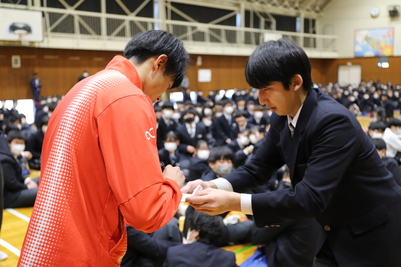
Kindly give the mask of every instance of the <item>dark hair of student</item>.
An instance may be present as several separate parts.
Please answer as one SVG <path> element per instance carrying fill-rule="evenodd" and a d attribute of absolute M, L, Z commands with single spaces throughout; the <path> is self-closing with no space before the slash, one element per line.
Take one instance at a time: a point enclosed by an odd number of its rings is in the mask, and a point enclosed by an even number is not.
<path fill-rule="evenodd" d="M 189 57 L 183 46 L 183 42 L 170 33 L 159 30 L 150 30 L 137 34 L 129 41 L 124 50 L 124 57 L 128 59 L 135 57 L 136 63 L 141 64 L 151 57 L 158 56 L 164 54 L 168 57 L 165 70 L 164 75 L 169 76 L 173 76 L 175 81 L 171 89 L 179 86 L 185 76 L 187 66 L 189 65 Z"/>
<path fill-rule="evenodd" d="M 207 147 L 208 145 L 207 141 L 206 141 L 202 139 L 200 139 L 196 144 L 196 149 L 199 149 L 201 146 L 206 144 Z"/>
<path fill-rule="evenodd" d="M 384 140 L 380 138 L 376 138 L 372 139 L 372 141 L 376 148 L 377 149 L 379 150 L 386 149 L 386 144 Z"/>
<path fill-rule="evenodd" d="M 192 215 L 190 216 L 189 221 L 189 227 L 191 230 L 195 230 L 199 231 L 199 238 L 196 242 L 201 242 L 205 244 L 212 244 L 216 246 L 218 245 L 224 231 L 224 227 L 223 218 L 219 216 L 212 216 L 205 213 L 194 211 Z"/>
<path fill-rule="evenodd" d="M 11 130 L 11 131 L 7 133 L 7 139 L 9 143 L 15 139 L 18 139 L 26 141 L 25 140 L 25 139 L 22 133 L 20 132 L 22 131 L 16 130 Z"/>
<path fill-rule="evenodd" d="M 172 139 L 176 141 L 179 139 L 177 135 L 174 131 L 170 131 L 168 132 L 167 132 L 164 138 L 164 142 L 165 141 L 169 139 Z"/>
<path fill-rule="evenodd" d="M 233 153 L 231 149 L 229 147 L 225 146 L 221 146 L 217 147 L 213 147 L 210 151 L 210 154 L 208 160 L 210 162 L 214 163 L 218 160 L 229 160 L 233 161 Z"/>
<path fill-rule="evenodd" d="M 311 75 L 311 67 L 309 59 L 303 49 L 293 41 L 289 39 L 280 39 L 276 41 L 269 41 L 262 44 L 252 53 L 248 60 L 245 72 L 246 80 L 250 86 L 259 89 L 265 88 L 267 86 L 272 82 L 281 82 L 286 90 L 288 90 L 294 75 L 299 74 L 303 80 L 303 89 L 309 91 L 313 86 Z"/>
<path fill-rule="evenodd" d="M 397 127 L 401 127 L 401 120 L 394 118 L 390 118 L 387 123 L 387 127 L 395 126 Z"/>

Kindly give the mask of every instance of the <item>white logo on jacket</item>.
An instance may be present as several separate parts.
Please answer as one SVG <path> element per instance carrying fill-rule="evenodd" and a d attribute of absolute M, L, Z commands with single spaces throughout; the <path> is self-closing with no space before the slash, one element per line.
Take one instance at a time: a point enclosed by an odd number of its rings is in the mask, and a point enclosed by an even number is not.
<path fill-rule="evenodd" d="M 145 137 L 149 140 L 152 138 L 156 138 L 154 134 L 153 136 L 151 133 L 152 132 L 154 128 L 152 127 L 147 131 L 145 133 Z"/>

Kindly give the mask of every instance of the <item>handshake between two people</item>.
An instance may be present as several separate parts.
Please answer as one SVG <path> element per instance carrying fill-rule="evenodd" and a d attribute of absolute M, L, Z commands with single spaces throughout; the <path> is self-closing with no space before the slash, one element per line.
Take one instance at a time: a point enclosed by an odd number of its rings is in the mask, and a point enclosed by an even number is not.
<path fill-rule="evenodd" d="M 163 171 L 163 176 L 175 180 L 179 184 L 185 200 L 199 212 L 203 212 L 212 215 L 217 215 L 229 211 L 241 211 L 240 198 L 240 194 L 238 193 L 217 189 L 216 184 L 210 181 L 196 180 L 189 182 L 184 186 L 185 177 L 179 167 L 174 167 L 168 164 Z"/>

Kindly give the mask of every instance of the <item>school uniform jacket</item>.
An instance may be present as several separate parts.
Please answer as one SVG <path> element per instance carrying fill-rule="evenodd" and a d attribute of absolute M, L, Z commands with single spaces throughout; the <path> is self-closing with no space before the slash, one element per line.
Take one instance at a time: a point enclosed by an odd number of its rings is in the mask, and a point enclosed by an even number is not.
<path fill-rule="evenodd" d="M 231 251 L 228 251 L 210 244 L 205 244 L 198 241 L 190 244 L 174 246 L 169 248 L 167 252 L 167 256 L 165 261 L 162 267 L 204 267 L 208 266 L 229 267 L 237 267 L 235 254 Z"/>
<path fill-rule="evenodd" d="M 57 107 L 51 117 L 45 137 L 42 158 L 41 183 L 31 219 L 20 257 L 19 266 L 119 266 L 127 246 L 126 223 L 138 230 L 146 232 L 152 232 L 162 227 L 175 215 L 182 195 L 178 184 L 172 180 L 164 178 L 161 171 L 156 144 L 156 120 L 151 99 L 143 93 L 140 78 L 134 66 L 127 59 L 117 55 L 107 66 L 105 70 L 83 80 L 73 87 Z"/>
<path fill-rule="evenodd" d="M 353 115 L 336 101 L 319 89 L 311 89 L 303 105 L 295 130 L 294 136 L 291 137 L 286 116 L 279 116 L 275 113 L 271 118 L 271 129 L 258 150 L 249 163 L 226 177 L 236 191 L 243 192 L 249 188 L 262 184 L 283 164 L 288 164 L 294 189 L 288 189 L 265 193 L 252 196 L 252 209 L 257 226 L 262 227 L 287 221 L 315 217 L 326 232 L 327 240 L 333 251 L 339 266 L 401 266 L 401 230 L 399 226 L 401 219 L 401 190 L 385 167 L 369 138 Z"/>

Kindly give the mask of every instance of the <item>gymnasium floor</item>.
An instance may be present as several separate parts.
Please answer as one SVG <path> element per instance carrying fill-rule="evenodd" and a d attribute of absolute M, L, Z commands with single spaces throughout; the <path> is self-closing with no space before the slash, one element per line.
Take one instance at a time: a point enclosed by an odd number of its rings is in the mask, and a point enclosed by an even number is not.
<path fill-rule="evenodd" d="M 32 208 L 19 208 L 17 209 L 5 209 L 3 212 L 3 222 L 1 234 L 0 245 L 0 250 L 8 254 L 8 258 L 4 261 L 0 261 L 0 267 L 15 267 L 17 264 L 25 233 L 27 229 L 30 216 L 32 212 Z M 239 245 L 224 247 L 225 249 L 235 252 L 238 265 L 254 253 L 256 247 L 249 244 L 242 244 L 244 245 Z"/>

